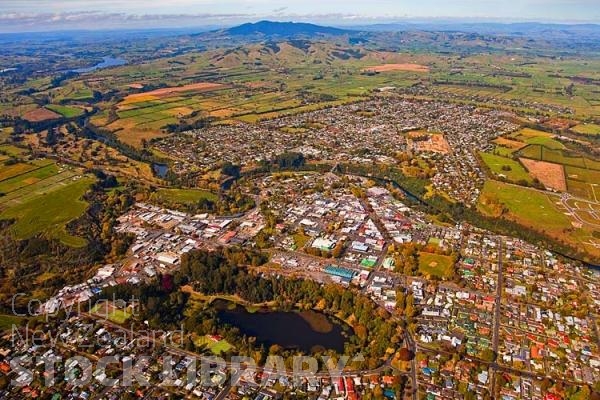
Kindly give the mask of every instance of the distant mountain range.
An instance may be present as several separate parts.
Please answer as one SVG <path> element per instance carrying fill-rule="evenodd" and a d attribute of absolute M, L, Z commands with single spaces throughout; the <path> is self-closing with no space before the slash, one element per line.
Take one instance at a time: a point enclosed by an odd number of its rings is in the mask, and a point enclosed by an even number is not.
<path fill-rule="evenodd" d="M 600 32 L 600 25 L 596 24 L 575 24 L 527 22 L 510 23 L 488 22 L 463 22 L 462 21 L 411 21 L 395 23 L 363 25 L 359 26 L 353 26 L 353 29 L 363 31 L 378 31 L 383 32 L 390 31 L 425 31 L 438 32 L 442 31 L 449 32 L 460 32 L 484 34 L 509 34 L 513 35 L 536 34 L 543 34 L 549 32 L 560 32 L 564 34 L 596 34 Z"/>
<path fill-rule="evenodd" d="M 224 30 L 225 34 L 237 36 L 250 35 L 279 36 L 284 37 L 301 36 L 299 35 L 310 36 L 324 35 L 335 36 L 349 34 L 354 31 L 343 29 L 323 26 L 307 23 L 284 22 L 264 21 L 253 23 L 248 23 Z"/>

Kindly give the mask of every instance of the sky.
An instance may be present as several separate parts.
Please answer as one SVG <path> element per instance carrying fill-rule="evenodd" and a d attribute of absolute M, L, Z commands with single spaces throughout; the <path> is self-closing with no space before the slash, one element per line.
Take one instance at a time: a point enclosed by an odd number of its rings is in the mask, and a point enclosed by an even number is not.
<path fill-rule="evenodd" d="M 39 0 L 0 0 L 0 31 L 9 32 L 74 29 L 93 29 L 227 26 L 264 19 L 294 21 L 307 21 L 332 25 L 345 25 L 409 21 L 413 19 L 458 19 L 463 20 L 512 22 L 523 21 L 580 23 L 585 22 L 600 23 L 600 0 L 302 0 L 286 1 L 264 0 Z"/>

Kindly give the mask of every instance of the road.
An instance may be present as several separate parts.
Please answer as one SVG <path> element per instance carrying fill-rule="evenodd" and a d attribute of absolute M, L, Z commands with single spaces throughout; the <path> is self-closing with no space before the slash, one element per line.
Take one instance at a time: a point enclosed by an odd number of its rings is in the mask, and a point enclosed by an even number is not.
<path fill-rule="evenodd" d="M 503 241 L 499 236 L 498 241 L 498 272 L 497 287 L 495 303 L 495 308 L 493 324 L 493 330 L 492 349 L 494 354 L 498 354 L 500 330 L 501 308 L 501 303 L 503 283 Z M 493 393 L 495 386 L 495 378 L 496 374 L 492 374 L 490 382 L 490 393 Z"/>

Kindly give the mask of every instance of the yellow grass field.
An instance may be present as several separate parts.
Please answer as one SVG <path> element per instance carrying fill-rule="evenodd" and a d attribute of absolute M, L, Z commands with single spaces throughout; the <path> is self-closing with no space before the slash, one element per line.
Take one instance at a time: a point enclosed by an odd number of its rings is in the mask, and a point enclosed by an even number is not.
<path fill-rule="evenodd" d="M 378 72 L 376 73 L 385 72 L 395 71 L 418 72 L 429 72 L 430 68 L 424 65 L 416 64 L 405 63 L 403 64 L 385 64 L 374 66 L 368 67 L 363 70 L 365 72 Z"/>

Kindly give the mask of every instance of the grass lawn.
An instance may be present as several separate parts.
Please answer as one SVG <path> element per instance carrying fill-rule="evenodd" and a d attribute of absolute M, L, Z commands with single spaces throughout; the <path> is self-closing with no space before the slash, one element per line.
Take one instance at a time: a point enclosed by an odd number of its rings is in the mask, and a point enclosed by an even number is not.
<path fill-rule="evenodd" d="M 24 320 L 24 318 L 13 315 L 7 314 L 0 314 L 0 331 L 7 331 L 12 330 L 13 325 L 19 327 Z"/>
<path fill-rule="evenodd" d="M 112 312 L 108 314 L 108 319 L 113 322 L 119 324 L 124 324 L 131 316 L 131 314 L 123 310 L 122 310 L 117 309 L 112 311 Z"/>
<path fill-rule="evenodd" d="M 197 338 L 193 341 L 198 347 L 203 345 L 207 347 L 214 355 L 218 355 L 222 353 L 227 352 L 234 347 L 225 340 L 221 340 L 217 341 L 214 340 L 208 336 L 202 336 Z"/>
<path fill-rule="evenodd" d="M 70 247 L 82 247 L 86 245 L 86 241 L 82 238 L 70 235 L 66 229 L 66 224 L 80 216 L 88 208 L 88 203 L 81 199 L 94 180 L 86 177 L 75 181 L 71 181 L 59 189 L 32 197 L 25 202 L 11 207 L 0 213 L 0 219 L 13 219 L 17 221 L 9 228 L 17 239 L 27 239 L 41 233 L 50 238 L 57 239 Z"/>
<path fill-rule="evenodd" d="M 75 107 L 71 107 L 59 105 L 55 105 L 51 104 L 53 105 L 47 105 L 46 108 L 47 108 L 62 115 L 63 117 L 68 118 L 72 118 L 77 117 L 83 114 L 83 110 L 81 108 Z"/>
<path fill-rule="evenodd" d="M 449 279 L 453 276 L 454 270 L 453 258 L 449 256 L 434 254 L 433 253 L 419 252 L 419 270 L 423 275 L 428 276 L 426 275 L 435 276 L 444 279 Z"/>
<path fill-rule="evenodd" d="M 496 175 L 504 175 L 509 180 L 513 182 L 517 182 L 521 180 L 531 183 L 533 179 L 519 162 L 507 157 L 481 152 L 480 155 L 487 167 Z M 509 169 L 511 170 L 503 170 L 503 167 Z"/>
<path fill-rule="evenodd" d="M 90 311 L 90 313 L 95 314 L 117 324 L 124 324 L 127 320 L 131 318 L 132 314 L 126 311 L 116 308 L 110 303 L 100 302 L 93 307 Z"/>
<path fill-rule="evenodd" d="M 171 203 L 190 204 L 196 203 L 202 199 L 206 199 L 215 202 L 218 200 L 218 196 L 211 192 L 203 190 L 193 189 L 159 189 L 151 196 L 157 200 Z"/>

